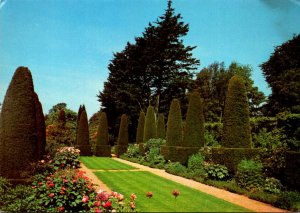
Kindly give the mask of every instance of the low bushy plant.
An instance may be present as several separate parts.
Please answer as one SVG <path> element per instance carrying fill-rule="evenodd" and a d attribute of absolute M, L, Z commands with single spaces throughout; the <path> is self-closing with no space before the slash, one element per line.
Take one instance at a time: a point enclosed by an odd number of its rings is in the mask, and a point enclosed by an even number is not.
<path fill-rule="evenodd" d="M 205 145 L 211 147 L 220 147 L 220 143 L 218 141 L 216 136 L 211 133 L 207 130 L 204 133 L 204 135 Z"/>
<path fill-rule="evenodd" d="M 208 178 L 218 180 L 224 180 L 228 178 L 229 178 L 229 173 L 227 167 L 223 165 L 217 164 L 209 164 L 205 166 L 205 168 L 207 175 Z"/>
<path fill-rule="evenodd" d="M 198 153 L 197 154 L 191 155 L 188 160 L 188 169 L 191 170 L 203 170 L 204 168 L 204 162 L 205 158 L 202 154 Z"/>
<path fill-rule="evenodd" d="M 300 209 L 300 196 L 299 192 L 293 191 L 285 191 L 280 193 L 277 200 L 275 204 L 279 207 L 284 209 L 288 209 L 294 211 L 299 211 Z"/>
<path fill-rule="evenodd" d="M 2 205 L 3 206 L 4 204 L 5 196 L 7 192 L 11 186 L 11 185 L 6 178 L 0 176 L 0 210 Z"/>
<path fill-rule="evenodd" d="M 69 168 L 73 168 L 75 169 L 80 167 L 80 163 L 79 158 L 80 154 L 80 150 L 73 147 L 62 147 L 58 149 L 54 157 L 53 162 L 54 169 L 56 170 L 60 168 L 60 169 Z"/>
<path fill-rule="evenodd" d="M 281 191 L 283 187 L 283 186 L 280 181 L 280 180 L 277 179 L 273 177 L 269 178 L 266 178 L 263 190 L 266 192 L 273 194 L 279 194 Z"/>
<path fill-rule="evenodd" d="M 139 145 L 137 144 L 129 144 L 128 148 L 126 153 L 122 154 L 126 157 L 131 158 L 137 158 L 139 155 Z"/>
<path fill-rule="evenodd" d="M 250 160 L 242 160 L 238 165 L 236 175 L 235 173 L 235 178 L 237 183 L 240 187 L 245 188 L 250 191 L 255 191 L 263 187 L 264 184 L 263 171 L 262 172 L 263 167 L 262 163 L 258 161 Z"/>
<path fill-rule="evenodd" d="M 171 174 L 177 175 L 180 176 L 184 176 L 187 172 L 187 168 L 178 162 L 169 162 L 165 167 L 165 171 Z"/>
<path fill-rule="evenodd" d="M 148 151 L 153 148 L 159 148 L 159 150 L 162 145 L 165 145 L 166 142 L 167 141 L 161 138 L 151 138 L 153 139 L 149 139 L 144 145 L 144 150 L 147 151 Z"/>

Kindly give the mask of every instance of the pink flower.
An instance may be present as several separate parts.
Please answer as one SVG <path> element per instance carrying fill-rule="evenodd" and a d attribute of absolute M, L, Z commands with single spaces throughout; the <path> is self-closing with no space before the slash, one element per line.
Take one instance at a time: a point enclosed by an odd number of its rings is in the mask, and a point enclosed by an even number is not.
<path fill-rule="evenodd" d="M 53 182 L 49 182 L 48 181 L 47 186 L 50 188 L 54 187 L 54 183 Z"/>
<path fill-rule="evenodd" d="M 109 198 L 109 194 L 108 194 L 103 191 L 99 193 L 98 192 L 97 199 L 98 200 L 103 201 L 107 201 Z"/>
<path fill-rule="evenodd" d="M 98 208 L 96 208 L 95 211 L 95 213 L 99 213 L 103 211 Z"/>
<path fill-rule="evenodd" d="M 63 180 L 64 183 L 68 183 L 68 180 L 67 179 L 63 179 Z"/>
<path fill-rule="evenodd" d="M 74 179 L 73 178 L 72 183 L 76 183 L 78 181 Z"/>
<path fill-rule="evenodd" d="M 118 200 L 120 201 L 124 200 L 124 196 L 122 194 L 118 194 L 117 197 Z"/>
<path fill-rule="evenodd" d="M 136 198 L 136 196 L 133 192 L 130 197 L 132 199 L 130 200 L 135 200 Z"/>
<path fill-rule="evenodd" d="M 118 194 L 118 193 L 113 191 L 112 193 L 111 191 L 111 195 L 116 198 L 117 198 Z"/>
<path fill-rule="evenodd" d="M 103 207 L 107 209 L 111 208 L 112 204 L 110 201 L 107 201 L 107 202 L 103 204 Z"/>
<path fill-rule="evenodd" d="M 89 198 L 88 196 L 83 196 L 82 201 L 84 203 L 88 202 Z"/>
<path fill-rule="evenodd" d="M 101 201 L 96 201 L 94 204 L 95 207 L 99 207 L 101 203 L 99 202 Z"/>
<path fill-rule="evenodd" d="M 52 198 L 56 195 L 54 193 L 50 193 L 48 196 L 48 197 Z"/>
<path fill-rule="evenodd" d="M 130 207 L 133 209 L 137 208 L 136 207 L 134 202 L 130 202 Z"/>

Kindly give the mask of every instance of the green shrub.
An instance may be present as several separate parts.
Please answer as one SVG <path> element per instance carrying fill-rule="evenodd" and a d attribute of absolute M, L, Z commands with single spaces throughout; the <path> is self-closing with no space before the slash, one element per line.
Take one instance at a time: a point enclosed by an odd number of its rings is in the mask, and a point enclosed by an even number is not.
<path fill-rule="evenodd" d="M 249 105 L 247 97 L 246 90 L 243 79 L 238 76 L 233 76 L 229 81 L 227 94 L 226 96 L 223 121 L 224 119 L 223 129 L 222 146 L 230 148 L 251 148 L 250 126 L 249 119 Z"/>
<path fill-rule="evenodd" d="M 222 143 L 221 142 L 223 130 L 223 123 L 219 122 L 215 122 L 213 123 L 206 123 L 204 124 L 205 132 L 207 132 L 211 135 L 217 140 L 218 144 Z M 206 145 L 208 146 L 207 143 Z"/>
<path fill-rule="evenodd" d="M 186 167 L 190 170 L 204 170 L 204 162 L 205 158 L 202 154 L 198 153 L 197 154 L 191 155 L 188 160 L 188 167 Z"/>
<path fill-rule="evenodd" d="M 147 151 L 153 148 L 159 148 L 159 150 L 161 146 L 166 144 L 166 140 L 159 138 L 155 139 L 149 139 L 144 145 L 144 149 Z"/>
<path fill-rule="evenodd" d="M 73 147 L 63 147 L 59 149 L 58 149 L 54 157 L 53 162 L 53 167 L 56 171 L 58 169 L 73 168 L 75 169 L 80 167 L 80 163 L 79 158 L 80 154 L 80 150 L 76 149 Z"/>
<path fill-rule="evenodd" d="M 11 186 L 11 185 L 8 181 L 8 180 L 0 176 L 0 210 L 1 208 L 4 204 L 5 199 L 5 195 L 6 195 L 8 190 Z"/>
<path fill-rule="evenodd" d="M 283 187 L 283 186 L 280 181 L 281 180 L 279 180 L 275 178 L 271 177 L 272 178 L 266 178 L 265 183 L 263 189 L 266 192 L 273 194 L 279 194 L 281 191 Z"/>
<path fill-rule="evenodd" d="M 229 173 L 227 167 L 223 165 L 217 164 L 208 164 L 205 168 L 208 178 L 218 180 L 224 180 L 228 178 L 229 178 Z"/>
<path fill-rule="evenodd" d="M 4 204 L 2 208 L 3 211 L 10 212 L 27 212 L 38 211 L 40 208 L 40 204 L 35 198 L 35 191 L 31 186 L 19 185 L 14 188 L 9 188 L 4 196 L 4 201 L 3 199 Z"/>
<path fill-rule="evenodd" d="M 285 191 L 280 193 L 276 202 L 275 205 L 281 208 L 286 209 L 293 211 L 299 211 L 300 209 L 300 195 L 298 192 L 294 191 Z"/>
<path fill-rule="evenodd" d="M 203 104 L 201 100 L 199 92 L 195 91 L 190 94 L 189 98 L 189 102 L 186 119 L 182 146 L 191 147 L 203 147 L 204 145 L 204 121 L 203 108 Z"/>
<path fill-rule="evenodd" d="M 121 121 L 119 131 L 117 143 L 117 146 L 115 148 L 116 155 L 118 156 L 122 155 L 122 154 L 127 152 L 128 144 L 128 119 L 126 114 L 123 114 L 121 117 Z"/>
<path fill-rule="evenodd" d="M 263 187 L 264 185 L 264 178 L 262 172 L 263 166 L 261 162 L 252 160 L 242 160 L 238 165 L 236 175 L 235 173 L 235 178 L 237 183 L 240 187 L 245 188 L 250 191 L 257 190 Z"/>
<path fill-rule="evenodd" d="M 284 137 L 282 133 L 283 132 L 276 128 L 275 129 L 269 132 L 268 132 L 266 128 L 262 128 L 259 132 L 258 134 L 253 134 L 252 136 L 253 140 L 253 144 L 255 148 L 259 148 L 274 149 L 278 148 L 285 147 L 285 143 L 284 145 L 283 142 Z"/>
<path fill-rule="evenodd" d="M 129 144 L 128 148 L 126 153 L 122 154 L 126 157 L 131 158 L 137 158 L 139 155 L 139 145 L 137 144 Z"/>
<path fill-rule="evenodd" d="M 217 137 L 206 130 L 204 134 L 205 145 L 207 146 L 214 147 L 220 147 L 220 145 L 216 138 Z"/>
<path fill-rule="evenodd" d="M 187 172 L 187 168 L 178 162 L 170 162 L 172 163 L 168 163 L 165 167 L 165 171 L 171 174 L 177 175 L 180 176 L 184 176 Z"/>
<path fill-rule="evenodd" d="M 37 145 L 36 156 L 37 160 L 41 160 L 44 154 L 45 154 L 46 140 L 46 129 L 45 120 L 41 103 L 40 102 L 37 94 L 35 93 L 34 92 L 35 103 L 36 115 L 36 119 L 37 137 Z"/>
<path fill-rule="evenodd" d="M 105 112 L 101 112 L 100 115 L 99 124 L 97 132 L 97 135 L 95 155 L 101 157 L 110 157 L 111 155 L 111 147 L 109 143 L 108 125 L 106 113 Z"/>

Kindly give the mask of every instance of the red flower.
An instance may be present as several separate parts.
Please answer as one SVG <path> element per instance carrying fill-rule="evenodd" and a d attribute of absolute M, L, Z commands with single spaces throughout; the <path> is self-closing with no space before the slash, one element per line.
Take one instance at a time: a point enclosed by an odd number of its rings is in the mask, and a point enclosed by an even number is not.
<path fill-rule="evenodd" d="M 146 193 L 146 195 L 148 198 L 152 198 L 153 194 L 150 190 L 149 192 Z"/>
<path fill-rule="evenodd" d="M 78 181 L 74 179 L 73 178 L 72 183 L 76 183 Z"/>
<path fill-rule="evenodd" d="M 61 167 L 64 167 L 65 165 L 66 164 L 61 164 Z"/>
<path fill-rule="evenodd" d="M 67 179 L 63 179 L 63 180 L 64 183 L 68 183 L 68 180 Z"/>
<path fill-rule="evenodd" d="M 103 212 L 98 208 L 96 208 L 95 211 L 95 213 L 98 213 Z"/>
<path fill-rule="evenodd" d="M 52 198 L 56 195 L 54 193 L 50 193 L 48 196 L 48 197 Z"/>
<path fill-rule="evenodd" d="M 37 184 L 42 185 L 43 185 L 43 182 L 40 182 Z"/>
<path fill-rule="evenodd" d="M 99 202 L 101 201 L 96 201 L 94 204 L 95 207 L 99 207 L 101 203 Z"/>
<path fill-rule="evenodd" d="M 65 208 L 62 206 L 57 208 L 59 212 L 63 212 Z"/>
<path fill-rule="evenodd" d="M 180 195 L 180 194 L 179 190 L 176 190 L 176 189 L 172 191 L 172 195 L 173 194 L 175 198 Z"/>
<path fill-rule="evenodd" d="M 88 196 L 83 196 L 82 201 L 84 203 L 88 202 L 89 198 Z"/>
<path fill-rule="evenodd" d="M 133 192 L 130 197 L 131 197 L 131 200 L 135 200 L 136 198 L 136 196 Z"/>
<path fill-rule="evenodd" d="M 103 207 L 107 209 L 111 208 L 112 204 L 110 201 L 107 201 L 107 202 L 103 204 Z"/>
<path fill-rule="evenodd" d="M 50 188 L 54 187 L 54 183 L 53 182 L 49 182 L 48 181 L 47 186 Z"/>

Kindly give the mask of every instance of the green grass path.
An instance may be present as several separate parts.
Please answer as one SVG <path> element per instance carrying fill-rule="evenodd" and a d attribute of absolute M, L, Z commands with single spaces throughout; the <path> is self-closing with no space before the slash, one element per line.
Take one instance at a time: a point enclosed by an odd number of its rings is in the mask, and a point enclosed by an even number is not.
<path fill-rule="evenodd" d="M 108 171 L 99 171 L 95 172 L 96 176 L 108 186 L 111 190 L 124 194 L 127 198 L 134 192 L 137 196 L 136 204 L 139 212 L 245 212 L 250 211 L 244 208 L 212 196 L 194 189 L 153 174 L 146 171 L 132 171 L 136 168 L 110 158 L 94 157 L 81 157 L 80 159 L 89 169 L 100 170 L 106 170 Z M 175 189 L 180 190 L 180 195 L 175 199 L 171 192 Z M 146 193 L 150 191 L 153 193 L 153 198 L 146 198 Z M 127 170 L 129 171 L 110 171 L 108 170 Z"/>

